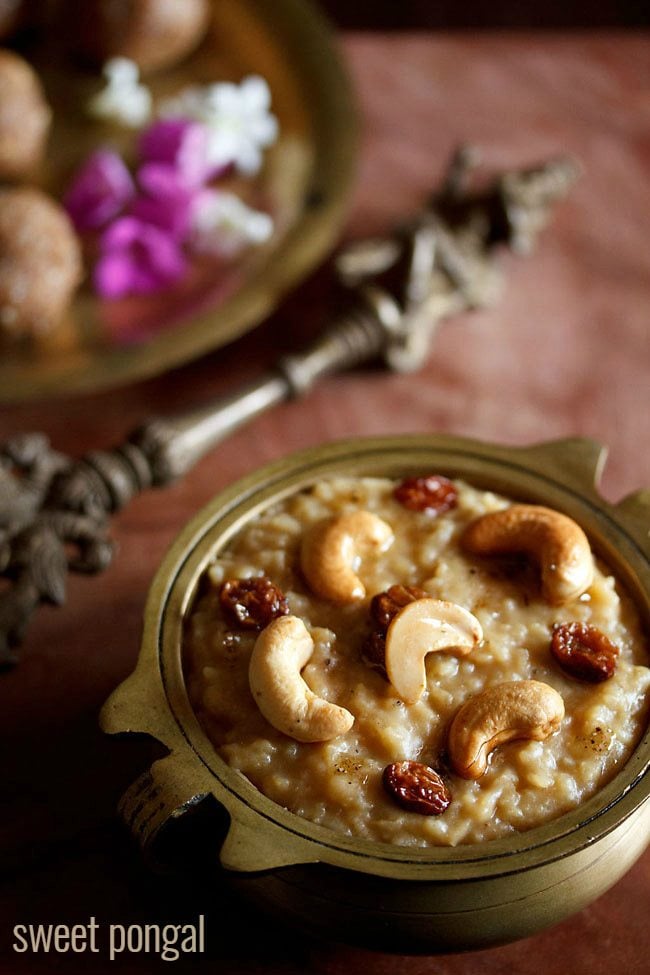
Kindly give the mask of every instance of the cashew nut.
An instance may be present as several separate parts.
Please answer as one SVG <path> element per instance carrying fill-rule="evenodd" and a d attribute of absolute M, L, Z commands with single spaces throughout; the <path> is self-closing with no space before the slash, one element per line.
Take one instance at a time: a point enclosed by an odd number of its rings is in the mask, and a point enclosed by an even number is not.
<path fill-rule="evenodd" d="M 593 559 L 586 535 L 572 519 L 554 510 L 541 506 L 517 504 L 506 509 L 482 516 L 468 526 L 461 539 L 462 546 L 468 551 L 481 555 L 502 554 L 520 551 L 537 559 L 541 568 L 542 588 L 545 599 L 553 605 L 562 605 L 581 595 L 593 582 Z"/>
<path fill-rule="evenodd" d="M 394 537 L 391 527 L 375 514 L 364 510 L 357 510 L 319 523 L 305 536 L 301 551 L 301 568 L 311 588 L 317 595 L 338 603 L 350 603 L 364 598 L 366 590 L 355 571 L 359 548 L 363 553 L 374 550 L 380 552 L 385 551 L 392 544 Z"/>
<path fill-rule="evenodd" d="M 543 740 L 558 730 L 564 715 L 564 703 L 560 694 L 547 684 L 533 680 L 519 680 L 490 686 L 467 701 L 456 714 L 450 727 L 448 739 L 448 753 L 454 771 L 465 779 L 479 779 L 487 769 L 490 753 L 501 744 L 516 739 Z"/>
<path fill-rule="evenodd" d="M 272 621 L 258 636 L 251 656 L 249 668 L 249 685 L 255 700 L 262 714 L 276 729 L 297 740 L 305 742 L 325 741 L 347 732 L 355 721 L 353 715 L 345 709 L 329 702 L 313 693 L 300 675 L 301 670 L 311 657 L 315 645 L 302 620 L 294 616 L 283 616 Z"/>
<path fill-rule="evenodd" d="M 425 656 L 430 652 L 455 650 L 458 654 L 467 655 L 483 638 L 481 624 L 471 613 L 455 603 L 431 598 L 422 598 L 407 604 L 395 615 L 388 628 L 385 647 L 385 665 L 388 678 L 402 700 L 408 704 L 416 703 L 426 688 Z"/>

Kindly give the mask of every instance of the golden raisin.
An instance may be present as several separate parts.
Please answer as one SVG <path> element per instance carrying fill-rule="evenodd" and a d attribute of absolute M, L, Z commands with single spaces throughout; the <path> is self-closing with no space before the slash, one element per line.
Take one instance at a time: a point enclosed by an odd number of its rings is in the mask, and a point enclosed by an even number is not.
<path fill-rule="evenodd" d="M 574 621 L 554 625 L 550 645 L 551 652 L 560 666 L 568 675 L 577 679 L 595 683 L 609 679 L 614 673 L 619 649 L 604 633 L 594 626 L 583 622 Z"/>
<path fill-rule="evenodd" d="M 450 791 L 438 773 L 430 767 L 416 761 L 401 761 L 389 765 L 384 769 L 382 780 L 385 790 L 397 804 L 409 811 L 425 815 L 439 815 L 447 809 L 452 799 Z"/>
<path fill-rule="evenodd" d="M 266 576 L 243 579 L 225 580 L 219 589 L 219 600 L 224 616 L 230 624 L 244 629 L 259 630 L 264 628 L 273 620 L 290 612 L 286 598 L 279 588 Z"/>
<path fill-rule="evenodd" d="M 439 514 L 448 511 L 456 506 L 458 501 L 458 492 L 452 481 L 441 475 L 424 476 L 407 478 L 395 487 L 393 495 L 398 502 L 410 510 Z"/>

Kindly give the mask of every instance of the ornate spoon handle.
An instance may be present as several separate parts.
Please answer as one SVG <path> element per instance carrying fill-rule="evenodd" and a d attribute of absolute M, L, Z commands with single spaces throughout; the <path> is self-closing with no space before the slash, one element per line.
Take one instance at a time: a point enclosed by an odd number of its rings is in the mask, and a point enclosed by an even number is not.
<path fill-rule="evenodd" d="M 375 302 L 358 300 L 305 351 L 281 357 L 273 369 L 230 396 L 175 416 L 151 419 L 132 434 L 124 447 L 140 449 L 150 469 L 148 484 L 162 486 L 183 475 L 206 453 L 236 429 L 283 400 L 305 395 L 319 379 L 328 374 L 359 365 L 381 355 L 391 340 L 391 322 L 399 323 L 399 310 L 395 302 L 385 293 Z"/>
<path fill-rule="evenodd" d="M 186 473 L 206 453 L 237 428 L 284 399 L 304 395 L 322 376 L 382 357 L 389 369 L 408 372 L 424 364 L 434 329 L 442 319 L 465 308 L 488 304 L 500 279 L 494 260 L 494 244 L 505 242 L 517 250 L 529 250 L 536 234 L 547 220 L 552 203 L 564 195 L 578 173 L 573 162 L 561 159 L 531 170 L 505 174 L 482 194 L 465 193 L 463 186 L 472 158 L 462 150 L 453 162 L 442 190 L 416 219 L 393 239 L 365 241 L 351 246 L 338 257 L 338 275 L 350 292 L 348 308 L 308 350 L 281 357 L 273 370 L 228 397 L 176 416 L 150 419 L 113 450 L 93 451 L 76 462 L 54 451 L 41 434 L 18 435 L 0 448 L 0 574 L 10 581 L 0 592 L 0 668 L 16 664 L 17 651 L 30 617 L 40 602 L 64 603 L 68 571 L 95 573 L 109 565 L 113 551 L 108 535 L 109 517 L 139 492 L 153 486 L 163 486 Z"/>

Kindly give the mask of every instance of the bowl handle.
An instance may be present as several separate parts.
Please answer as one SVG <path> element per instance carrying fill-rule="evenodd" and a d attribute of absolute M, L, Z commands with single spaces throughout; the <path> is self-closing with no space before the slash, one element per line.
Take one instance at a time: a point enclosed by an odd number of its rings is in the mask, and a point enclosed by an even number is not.
<path fill-rule="evenodd" d="M 147 771 L 140 775 L 121 797 L 118 807 L 119 815 L 134 836 L 147 857 L 155 859 L 153 851 L 154 845 L 163 827 L 184 814 L 206 797 L 207 792 L 188 792 L 185 782 L 179 781 L 167 766 L 171 763 L 169 756 L 154 763 Z"/>
<path fill-rule="evenodd" d="M 158 861 L 156 842 L 163 828 L 184 815 L 213 793 L 208 789 L 196 792 L 190 786 L 190 780 L 195 779 L 195 771 L 184 777 L 180 763 L 173 754 L 156 762 L 131 785 L 121 798 L 118 809 L 121 818 L 134 836 L 148 859 Z M 230 824 L 219 854 L 221 865 L 227 870 L 240 873 L 261 872 L 284 866 L 318 862 L 317 847 L 309 841 L 288 833 L 272 822 L 239 811 L 230 817 Z"/>
<path fill-rule="evenodd" d="M 156 698 L 148 700 L 144 707 L 137 672 L 113 694 L 102 710 L 101 723 L 104 731 L 115 734 L 147 734 L 170 749 L 170 754 L 154 762 L 149 769 L 139 776 L 125 792 L 118 805 L 118 814 L 135 838 L 147 859 L 160 863 L 156 843 L 163 829 L 186 814 L 209 796 L 213 795 L 229 816 L 230 822 L 219 856 L 222 866 L 229 870 L 243 873 L 270 870 L 276 867 L 318 862 L 317 846 L 287 831 L 265 816 L 263 822 L 246 807 L 242 810 L 237 802 L 229 802 L 229 793 L 216 793 L 213 778 L 202 766 L 176 750 L 173 744 L 174 734 L 165 735 L 166 710 L 156 708 Z M 133 712 L 134 701 L 138 701 L 137 718 Z M 138 690 L 134 697 L 132 693 L 137 684 Z"/>
<path fill-rule="evenodd" d="M 148 860 L 158 861 L 156 843 L 164 827 L 179 819 L 209 796 L 213 796 L 228 815 L 230 823 L 219 857 L 223 868 L 243 873 L 269 870 L 282 866 L 318 862 L 318 845 L 296 835 L 277 824 L 272 815 L 261 817 L 237 801 L 228 789 L 216 789 L 213 775 L 189 753 L 178 749 L 178 732 L 161 686 L 150 680 L 146 667 L 139 665 L 131 676 L 113 692 L 101 711 L 99 724 L 108 734 L 146 734 L 169 750 L 169 754 L 157 760 L 126 791 L 117 806 L 120 816 L 134 836 Z"/>
<path fill-rule="evenodd" d="M 267 819 L 262 827 L 259 818 L 249 821 L 233 818 L 227 835 L 220 852 L 220 860 L 223 867 L 228 870 L 240 873 L 263 872 L 281 867 L 318 862 L 320 858 L 315 844 L 270 824 Z"/>
<path fill-rule="evenodd" d="M 176 728 L 163 691 L 159 684 L 150 680 L 145 667 L 139 664 L 135 671 L 113 692 L 102 708 L 100 715 L 100 726 L 105 733 L 116 735 L 145 735 L 168 750 L 169 754 L 152 763 L 150 768 L 138 777 L 122 796 L 118 806 L 120 816 L 136 838 L 144 853 L 153 858 L 153 845 L 161 830 L 170 820 L 177 819 L 194 806 L 210 792 L 197 774 L 193 764 L 182 761 L 175 752 Z"/>
<path fill-rule="evenodd" d="M 538 443 L 530 446 L 513 448 L 511 454 L 521 459 L 530 468 L 546 477 L 552 474 L 560 484 L 576 489 L 581 493 L 592 490 L 598 486 L 608 453 L 607 447 L 590 438 L 582 437 L 575 437 Z"/>
<path fill-rule="evenodd" d="M 650 489 L 642 489 L 623 498 L 615 508 L 617 515 L 630 532 L 639 546 L 650 559 Z"/>

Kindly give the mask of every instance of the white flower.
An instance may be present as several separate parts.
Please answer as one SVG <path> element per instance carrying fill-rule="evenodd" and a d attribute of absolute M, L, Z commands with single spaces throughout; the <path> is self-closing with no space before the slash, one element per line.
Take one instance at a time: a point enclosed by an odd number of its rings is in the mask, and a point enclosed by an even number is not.
<path fill-rule="evenodd" d="M 273 220 L 268 214 L 252 209 L 245 204 L 234 194 L 213 190 L 203 192 L 194 214 L 192 233 L 192 245 L 196 252 L 231 257 L 250 244 L 262 244 L 269 239 L 273 231 Z"/>
<path fill-rule="evenodd" d="M 228 82 L 186 89 L 176 97 L 163 103 L 160 108 L 161 114 L 168 116 L 190 117 L 204 123 L 209 129 L 208 158 L 209 164 L 218 169 L 232 164 L 244 175 L 253 176 L 259 171 L 262 163 L 262 150 L 277 140 L 278 124 L 276 117 L 270 112 L 271 96 L 270 90 L 265 80 L 258 76 L 248 76 L 239 85 Z"/>
<path fill-rule="evenodd" d="M 129 127 L 138 128 L 144 125 L 150 118 L 152 101 L 149 89 L 139 83 L 139 70 L 135 62 L 123 57 L 117 57 L 106 62 L 103 69 L 103 74 L 106 80 L 106 87 L 92 98 L 88 104 L 89 113 L 98 118 L 115 121 Z"/>

